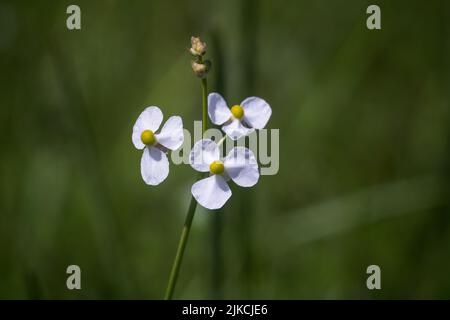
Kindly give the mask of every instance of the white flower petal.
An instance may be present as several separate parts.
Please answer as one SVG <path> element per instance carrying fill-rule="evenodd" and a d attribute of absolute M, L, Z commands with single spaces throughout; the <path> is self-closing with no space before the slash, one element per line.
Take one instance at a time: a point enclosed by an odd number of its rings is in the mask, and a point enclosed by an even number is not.
<path fill-rule="evenodd" d="M 142 132 L 146 130 L 150 130 L 154 132 L 159 129 L 159 125 L 160 126 L 163 119 L 163 115 L 160 109 L 154 106 L 150 106 L 145 109 L 140 115 L 135 123 L 133 128 L 132 139 L 133 143 L 137 149 L 142 149 L 146 146 L 141 142 L 141 136 Z"/>
<path fill-rule="evenodd" d="M 203 139 L 196 142 L 190 154 L 189 159 L 191 166 L 196 170 L 202 172 L 207 172 L 211 169 L 209 167 L 212 162 L 220 159 L 220 151 L 216 143 L 209 139 Z"/>
<path fill-rule="evenodd" d="M 254 185 L 258 182 L 259 176 L 258 164 L 254 155 L 252 151 L 244 147 L 234 147 L 224 159 L 224 164 L 225 170 L 228 175 L 237 185 L 244 187 L 250 187 Z"/>
<path fill-rule="evenodd" d="M 208 96 L 208 113 L 211 120 L 214 124 L 219 125 L 224 123 L 229 120 L 232 114 L 225 101 L 221 95 L 217 93 L 210 93 Z"/>
<path fill-rule="evenodd" d="M 244 136 L 251 134 L 254 130 L 253 128 L 247 128 L 242 125 L 241 121 L 237 119 L 233 119 L 230 123 L 223 126 L 222 129 L 231 139 L 236 140 Z"/>
<path fill-rule="evenodd" d="M 181 117 L 177 116 L 171 116 L 166 122 L 161 130 L 160 134 L 156 134 L 157 142 L 167 148 L 171 150 L 175 150 L 179 148 L 183 143 L 184 139 L 183 130 L 183 125 Z"/>
<path fill-rule="evenodd" d="M 135 130 L 135 128 L 133 128 L 132 141 L 135 147 L 136 148 L 140 150 L 144 149 L 145 148 L 145 144 L 142 142 L 141 137 L 141 133 L 139 130 Z"/>
<path fill-rule="evenodd" d="M 166 154 L 157 148 L 155 147 L 147 147 L 144 151 L 141 160 L 141 173 L 142 177 L 146 184 L 151 185 L 157 185 L 164 181 L 167 177 L 169 172 L 169 163 Z"/>
<path fill-rule="evenodd" d="M 264 100 L 260 98 L 256 97 L 249 97 L 244 100 L 241 105 L 244 110 L 244 120 L 252 127 L 256 129 L 261 129 L 265 127 L 271 116 L 272 111 L 270 105 Z"/>
<path fill-rule="evenodd" d="M 223 177 L 219 175 L 213 175 L 209 177 L 198 181 L 192 186 L 191 191 L 192 194 L 199 204 L 208 209 L 212 210 L 221 208 L 231 196 L 232 193 L 228 185 Z"/>

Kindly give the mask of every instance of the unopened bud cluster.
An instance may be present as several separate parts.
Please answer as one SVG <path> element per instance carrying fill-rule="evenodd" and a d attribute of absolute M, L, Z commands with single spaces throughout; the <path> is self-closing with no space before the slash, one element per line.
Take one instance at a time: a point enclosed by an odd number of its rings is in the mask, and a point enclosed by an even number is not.
<path fill-rule="evenodd" d="M 191 61 L 191 65 L 192 69 L 197 76 L 201 78 L 205 78 L 207 74 L 211 67 L 211 62 L 208 60 L 204 60 L 203 57 L 206 52 L 206 47 L 207 49 L 206 43 L 201 41 L 200 37 L 191 37 L 191 47 L 189 50 L 191 54 L 195 57 L 195 60 Z"/>
<path fill-rule="evenodd" d="M 200 38 L 198 37 L 193 37 L 192 35 L 191 40 L 191 48 L 189 49 L 192 55 L 197 56 L 202 56 L 206 53 L 206 49 L 207 47 L 205 42 L 202 42 Z"/>

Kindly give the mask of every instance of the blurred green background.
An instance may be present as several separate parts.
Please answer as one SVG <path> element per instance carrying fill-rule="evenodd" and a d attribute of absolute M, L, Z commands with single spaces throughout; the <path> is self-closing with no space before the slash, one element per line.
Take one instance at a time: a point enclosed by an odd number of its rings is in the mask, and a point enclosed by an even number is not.
<path fill-rule="evenodd" d="M 450 4 L 445 0 L 414 1 L 308 0 L 186 1 L 0 1 L 0 298 L 110 299 L 115 298 L 159 299 L 163 296 L 190 197 L 190 188 L 197 174 L 187 165 L 172 166 L 168 179 L 157 188 L 144 185 L 139 170 L 141 153 L 131 143 L 131 129 L 139 113 L 148 105 L 160 105 L 166 118 L 175 114 L 183 116 L 185 127 L 192 132 L 194 120 L 201 120 L 200 82 L 190 70 L 189 36 L 198 35 L 208 42 L 208 56 L 214 64 L 209 79 L 210 91 L 221 91 L 231 105 L 251 95 L 261 96 L 272 105 L 273 115 L 267 127 L 280 129 L 280 169 L 278 175 L 262 177 L 254 189 L 234 188 L 233 196 L 220 213 L 197 209 L 176 292 L 175 298 L 333 299 L 346 298 L 450 298 L 450 197 L 449 193 L 450 117 L 449 107 L 450 71 Z M 72 263 L 82 267 L 82 291 L 69 291 L 66 287 L 66 267 Z M 370 32 L 366 27 L 366 8 L 370 3 L 381 6 L 382 30 Z M 81 7 L 81 31 L 69 31 L 66 27 L 66 6 L 75 3 Z M 381 267 L 381 290 L 368 291 L 366 268 L 373 263 Z"/>

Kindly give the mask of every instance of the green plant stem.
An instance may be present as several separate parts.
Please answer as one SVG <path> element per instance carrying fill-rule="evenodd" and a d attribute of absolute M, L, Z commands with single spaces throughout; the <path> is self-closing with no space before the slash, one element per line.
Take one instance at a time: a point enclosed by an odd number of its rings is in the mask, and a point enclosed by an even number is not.
<path fill-rule="evenodd" d="M 197 205 L 197 202 L 194 197 L 192 197 L 190 203 L 188 211 L 186 217 L 179 242 L 178 247 L 173 265 L 171 271 L 168 284 L 165 295 L 165 300 L 171 300 L 173 296 L 174 289 L 177 282 L 178 277 L 180 269 L 191 227 Z M 207 129 L 207 81 L 206 77 L 201 80 L 202 86 L 202 134 L 204 134 Z M 203 178 L 204 174 L 200 173 L 199 179 Z"/>
<path fill-rule="evenodd" d="M 178 277 L 182 260 L 186 246 L 191 227 L 197 204 L 197 202 L 192 196 L 190 203 L 188 211 L 182 231 L 178 247 L 173 266 L 171 272 L 168 284 L 165 295 L 165 300 L 171 300 L 173 295 L 174 290 Z"/>
<path fill-rule="evenodd" d="M 207 90 L 207 80 L 206 75 L 205 77 L 201 79 L 202 91 L 202 134 L 204 134 L 207 129 L 207 115 L 208 111 L 207 98 L 208 93 Z M 199 55 L 198 60 L 199 63 L 204 63 L 203 57 Z"/>
<path fill-rule="evenodd" d="M 204 134 L 207 129 L 207 117 L 208 109 L 207 111 L 208 106 L 207 101 L 207 94 L 208 96 L 207 89 L 207 81 L 206 77 L 202 79 L 202 110 L 203 108 L 202 117 L 202 133 Z"/>

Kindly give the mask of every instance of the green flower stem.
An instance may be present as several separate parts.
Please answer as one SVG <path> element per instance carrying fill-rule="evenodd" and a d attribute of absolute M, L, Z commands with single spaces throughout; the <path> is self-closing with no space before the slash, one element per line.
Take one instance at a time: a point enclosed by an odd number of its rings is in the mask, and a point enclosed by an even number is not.
<path fill-rule="evenodd" d="M 202 104 L 203 108 L 202 121 L 202 132 L 203 134 L 206 132 L 207 128 L 207 116 L 208 112 L 207 107 L 208 109 L 207 96 L 208 95 L 207 88 L 207 79 L 206 77 L 202 79 Z"/>
<path fill-rule="evenodd" d="M 207 98 L 208 94 L 207 87 L 207 79 L 205 75 L 201 80 L 202 88 L 202 133 L 204 134 L 207 129 L 207 114 L 208 112 L 207 107 L 208 109 Z M 198 60 L 199 63 L 204 63 L 203 57 L 199 55 Z"/>
<path fill-rule="evenodd" d="M 197 205 L 197 202 L 194 197 L 192 197 L 190 203 L 178 246 L 177 252 L 175 258 L 171 271 L 168 284 L 165 295 L 165 300 L 171 300 L 173 296 L 174 289 L 177 282 L 178 277 L 180 269 L 191 227 Z M 207 129 L 207 81 L 206 77 L 201 80 L 202 86 L 202 133 L 204 134 Z M 204 177 L 204 173 L 201 173 L 198 180 Z"/>
<path fill-rule="evenodd" d="M 197 205 L 197 201 L 192 196 L 190 203 L 188 211 L 182 231 L 178 247 L 173 266 L 171 272 L 168 284 L 165 295 L 165 300 L 171 300 L 173 295 L 174 290 L 178 277 L 182 260 L 186 246 L 192 223 L 195 212 Z"/>

